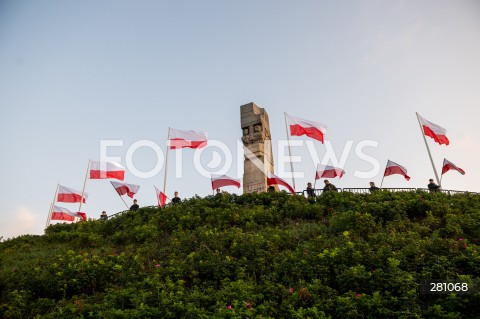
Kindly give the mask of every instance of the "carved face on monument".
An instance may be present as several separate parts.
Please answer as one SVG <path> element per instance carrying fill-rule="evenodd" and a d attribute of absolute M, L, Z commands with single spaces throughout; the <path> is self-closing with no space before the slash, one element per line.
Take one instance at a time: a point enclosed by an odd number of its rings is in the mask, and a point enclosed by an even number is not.
<path fill-rule="evenodd" d="M 245 136 L 249 134 L 249 129 L 250 128 L 246 127 L 244 128 L 243 129 L 243 136 Z"/>
<path fill-rule="evenodd" d="M 262 126 L 261 124 L 258 124 L 254 125 L 254 131 L 257 132 L 261 132 L 262 130 Z"/>

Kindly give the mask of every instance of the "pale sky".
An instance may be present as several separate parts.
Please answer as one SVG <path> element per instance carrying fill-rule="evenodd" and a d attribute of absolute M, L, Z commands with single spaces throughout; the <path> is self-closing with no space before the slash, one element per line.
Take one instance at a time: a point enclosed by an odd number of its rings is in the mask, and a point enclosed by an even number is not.
<path fill-rule="evenodd" d="M 123 140 L 123 147 L 110 147 L 108 155 L 120 157 L 125 167 L 127 151 L 138 140 L 151 140 L 164 150 L 168 128 L 208 131 L 209 138 L 225 143 L 235 156 L 229 175 L 237 175 L 236 142 L 241 136 L 239 105 L 254 102 L 269 113 L 275 162 L 279 162 L 277 141 L 286 139 L 284 112 L 328 125 L 326 139 L 340 157 L 345 145 L 351 145 L 351 152 L 346 152 L 345 177 L 331 181 L 338 187 L 367 187 L 370 180 L 380 184 L 388 158 L 406 167 L 412 179 L 408 182 L 398 175 L 385 178 L 384 187 L 424 187 L 434 175 L 415 115 L 417 111 L 428 120 L 446 128 L 451 145 L 441 146 L 427 139 L 438 170 L 444 157 L 466 170 L 465 177 L 453 171 L 444 175 L 443 188 L 480 192 L 480 130 L 478 124 L 480 112 L 480 1 L 277 1 L 54 1 L 50 0 L 24 1 L 0 1 L 0 81 L 1 137 L 0 236 L 7 238 L 24 234 L 42 234 L 57 182 L 74 189 L 82 189 L 89 159 L 99 160 L 101 140 Z M 193 150 L 184 150 L 183 155 L 183 178 L 175 177 L 175 153 L 170 151 L 167 195 L 179 190 L 181 197 L 211 195 L 210 181 L 195 171 Z M 112 215 L 125 207 L 108 181 L 89 180 L 85 190 L 91 195 L 82 210 L 90 217 L 98 218 L 103 209 Z M 154 185 L 163 189 L 163 170 L 151 178 L 139 178 L 127 170 L 125 182 L 141 185 L 137 198 L 141 206 L 155 204 Z M 305 145 L 292 148 L 293 155 L 301 156 L 302 162 L 294 164 L 295 170 L 305 172 L 305 177 L 296 179 L 297 191 L 313 180 L 315 168 Z M 364 149 L 364 153 L 380 163 L 380 171 L 371 178 L 357 178 L 354 171 L 368 171 L 373 167 L 353 151 L 364 140 L 374 141 L 378 146 Z M 133 162 L 139 170 L 152 171 L 157 159 L 153 149 L 143 147 L 133 153 Z M 311 140 L 321 160 L 328 146 Z M 202 164 L 216 159 L 211 148 L 202 155 Z M 72 210 L 78 209 L 78 205 L 58 203 Z M 309 139 L 293 137 L 296 142 Z M 242 193 L 231 187 L 227 191 Z"/>

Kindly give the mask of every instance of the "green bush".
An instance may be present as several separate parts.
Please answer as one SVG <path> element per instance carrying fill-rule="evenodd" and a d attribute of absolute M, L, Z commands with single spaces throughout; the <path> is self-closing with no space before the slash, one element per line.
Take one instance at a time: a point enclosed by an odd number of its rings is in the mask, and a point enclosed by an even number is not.
<path fill-rule="evenodd" d="M 420 281 L 431 279 L 460 280 L 474 284 L 480 274 L 480 196 L 419 193 L 394 193 L 380 191 L 370 194 L 332 193 L 313 199 L 281 193 L 246 194 L 241 196 L 224 194 L 219 197 L 193 198 L 176 205 L 163 208 L 143 208 L 136 212 L 126 212 L 106 221 L 92 221 L 48 226 L 44 236 L 21 236 L 0 243 L 0 317 L 13 318 L 480 318 L 480 294 L 425 295 L 420 293 Z"/>

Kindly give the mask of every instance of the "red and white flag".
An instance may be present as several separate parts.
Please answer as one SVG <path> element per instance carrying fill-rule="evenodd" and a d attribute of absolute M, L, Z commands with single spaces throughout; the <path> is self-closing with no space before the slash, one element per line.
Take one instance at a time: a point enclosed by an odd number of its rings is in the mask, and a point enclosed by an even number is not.
<path fill-rule="evenodd" d="M 407 169 L 404 167 L 392 161 L 388 160 L 386 168 L 384 174 L 384 176 L 387 176 L 395 174 L 399 174 L 403 176 L 408 182 L 410 179 L 410 178 L 407 174 Z"/>
<path fill-rule="evenodd" d="M 91 161 L 90 168 L 90 179 L 113 179 L 124 180 L 125 168 L 120 165 L 120 164 L 112 162 Z"/>
<path fill-rule="evenodd" d="M 417 113 L 420 122 L 424 133 L 425 135 L 430 137 L 434 139 L 434 141 L 442 145 L 442 144 L 449 145 L 449 141 L 446 135 L 447 131 L 442 127 L 438 125 L 428 121 L 422 117 Z"/>
<path fill-rule="evenodd" d="M 159 207 L 163 207 L 165 205 L 167 198 L 167 197 L 164 193 L 160 191 L 154 186 L 156 191 L 157 196 L 158 204 Z"/>
<path fill-rule="evenodd" d="M 171 128 L 169 130 L 169 145 L 170 149 L 193 148 L 193 149 L 198 148 L 204 148 L 207 144 L 207 132 L 203 131 L 198 132 L 190 130 L 191 131 L 179 130 Z"/>
<path fill-rule="evenodd" d="M 82 191 L 75 190 L 61 185 L 58 185 L 58 189 L 57 202 L 63 202 L 74 203 L 81 202 L 82 195 Z M 88 194 L 84 192 L 83 199 L 83 203 L 86 203 L 86 199 L 88 198 Z"/>
<path fill-rule="evenodd" d="M 446 173 L 447 171 L 451 170 L 455 170 L 459 172 L 460 174 L 464 175 L 465 173 L 466 172 L 462 169 L 456 166 L 456 165 L 449 161 L 445 158 L 443 164 L 442 171 L 442 175 Z"/>
<path fill-rule="evenodd" d="M 86 214 L 82 212 L 72 212 L 69 210 L 65 208 L 57 206 L 54 205 L 53 208 L 51 220 L 57 220 L 74 221 L 77 216 L 83 220 L 86 220 Z"/>
<path fill-rule="evenodd" d="M 345 173 L 343 169 L 327 165 L 323 165 L 319 164 L 317 166 L 316 175 L 315 179 L 317 180 L 323 178 L 332 178 L 337 177 L 341 178 Z"/>
<path fill-rule="evenodd" d="M 324 136 L 327 131 L 327 126 L 319 122 L 312 121 L 299 118 L 289 115 L 285 113 L 286 119 L 288 124 L 290 128 L 290 136 L 300 136 L 305 135 L 309 137 L 317 140 L 324 143 Z"/>
<path fill-rule="evenodd" d="M 275 175 L 268 172 L 267 177 L 267 184 L 268 186 L 275 185 L 281 185 L 287 188 L 291 193 L 295 193 L 295 191 L 287 182 L 280 178 Z"/>
<path fill-rule="evenodd" d="M 112 185 L 120 196 L 127 194 L 129 197 L 133 198 L 134 194 L 136 194 L 138 191 L 140 187 L 139 185 L 130 184 L 111 181 L 111 183 Z"/>
<path fill-rule="evenodd" d="M 227 176 L 228 175 L 211 175 L 211 179 L 212 187 L 213 190 L 226 186 L 235 186 L 239 189 L 241 184 L 239 179 L 235 179 Z"/>

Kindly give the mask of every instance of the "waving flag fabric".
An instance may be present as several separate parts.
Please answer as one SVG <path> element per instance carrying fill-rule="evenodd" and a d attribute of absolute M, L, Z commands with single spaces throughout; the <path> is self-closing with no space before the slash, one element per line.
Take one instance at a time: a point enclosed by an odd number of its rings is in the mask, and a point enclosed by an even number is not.
<path fill-rule="evenodd" d="M 456 165 L 449 161 L 445 158 L 443 163 L 442 170 L 442 175 L 446 173 L 447 171 L 451 170 L 455 170 L 459 172 L 460 174 L 464 175 L 465 173 L 466 172 L 462 169 L 456 166 Z"/>
<path fill-rule="evenodd" d="M 345 173 L 343 169 L 327 165 L 323 165 L 319 164 L 317 166 L 316 175 L 315 179 L 317 180 L 323 178 L 332 178 L 337 177 L 341 178 Z"/>
<path fill-rule="evenodd" d="M 129 197 L 133 198 L 134 194 L 136 194 L 138 191 L 140 187 L 139 185 L 130 184 L 111 181 L 111 183 L 112 185 L 120 196 L 127 194 Z"/>
<path fill-rule="evenodd" d="M 387 176 L 395 174 L 399 174 L 403 176 L 407 181 L 411 179 L 410 178 L 407 174 L 407 172 L 406 168 L 392 161 L 388 160 L 386 168 L 384 174 L 384 176 Z"/>
<path fill-rule="evenodd" d="M 295 191 L 287 182 L 273 174 L 271 174 L 270 171 L 267 175 L 267 184 L 268 186 L 275 185 L 281 185 L 287 188 L 291 193 L 295 193 Z"/>
<path fill-rule="evenodd" d="M 417 113 L 420 122 L 423 129 L 424 134 L 432 138 L 438 143 L 442 146 L 442 144 L 449 145 L 449 141 L 446 135 L 447 131 L 442 127 L 438 125 L 428 121 L 422 117 Z"/>
<path fill-rule="evenodd" d="M 317 140 L 324 143 L 324 136 L 327 131 L 327 126 L 319 122 L 312 121 L 299 118 L 289 115 L 285 113 L 286 119 L 288 124 L 290 128 L 290 136 L 300 136 L 305 135 L 309 137 Z"/>
<path fill-rule="evenodd" d="M 51 220 L 57 220 L 74 221 L 76 216 L 77 217 L 78 217 L 82 219 L 82 220 L 86 220 L 86 214 L 81 212 L 72 212 L 69 210 L 65 208 L 57 206 L 54 205 Z"/>
<path fill-rule="evenodd" d="M 194 131 L 189 131 L 181 130 L 170 128 L 169 133 L 169 145 L 170 149 L 193 148 L 192 149 L 205 147 L 207 144 L 207 132 L 203 131 L 198 132 Z"/>
<path fill-rule="evenodd" d="M 212 175 L 211 178 L 212 188 L 213 190 L 221 187 L 228 186 L 235 186 L 240 189 L 240 180 L 238 179 L 234 179 L 225 175 Z"/>
<path fill-rule="evenodd" d="M 167 196 L 164 193 L 160 191 L 154 186 L 157 194 L 158 206 L 161 207 L 165 206 L 166 200 L 167 200 Z"/>
<path fill-rule="evenodd" d="M 91 161 L 90 168 L 90 179 L 113 179 L 124 180 L 125 168 L 120 165 L 120 164 L 112 162 L 107 162 Z"/>
<path fill-rule="evenodd" d="M 75 190 L 61 185 L 59 185 L 58 188 L 57 202 L 61 202 L 76 203 L 81 201 L 82 195 L 82 191 Z M 88 198 L 88 194 L 84 192 L 83 199 L 83 203 L 86 203 L 86 199 Z"/>

